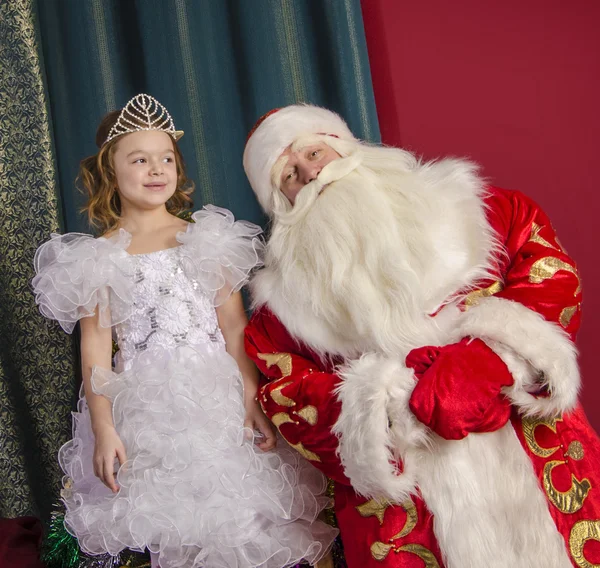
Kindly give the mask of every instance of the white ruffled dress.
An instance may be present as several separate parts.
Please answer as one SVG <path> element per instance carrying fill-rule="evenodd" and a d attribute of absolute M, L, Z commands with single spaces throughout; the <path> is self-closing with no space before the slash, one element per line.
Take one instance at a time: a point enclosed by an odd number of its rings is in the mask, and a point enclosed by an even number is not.
<path fill-rule="evenodd" d="M 65 474 L 62 496 L 66 507 L 65 524 L 87 554 L 117 554 L 125 548 L 152 551 L 163 568 L 188 567 L 285 567 L 303 560 L 315 564 L 327 551 L 338 531 L 315 518 L 327 504 L 324 477 L 280 439 L 276 451 L 261 452 L 243 427 L 244 412 L 242 382 L 235 360 L 228 354 L 216 319 L 215 304 L 226 296 L 222 290 L 239 291 L 253 268 L 260 264 L 260 228 L 244 221 L 235 222 L 230 211 L 210 206 L 193 214 L 194 223 L 176 237 L 181 246 L 148 254 L 130 255 L 126 251 L 132 237 L 124 229 L 109 239 L 80 234 L 55 235 L 37 250 L 33 285 L 41 312 L 71 333 L 77 321 L 99 311 L 101 326 L 112 326 L 119 346 L 114 370 L 95 368 L 92 378 L 93 390 L 112 400 L 114 423 L 127 451 L 127 461 L 118 471 L 119 492 L 115 495 L 94 476 L 92 462 L 94 442 L 86 400 L 82 396 L 73 422 L 73 438 L 59 451 L 59 462 Z"/>

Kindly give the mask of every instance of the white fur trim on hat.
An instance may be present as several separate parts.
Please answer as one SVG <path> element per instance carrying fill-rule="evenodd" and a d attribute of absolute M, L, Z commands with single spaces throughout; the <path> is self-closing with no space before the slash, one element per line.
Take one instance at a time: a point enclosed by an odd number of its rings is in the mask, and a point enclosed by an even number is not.
<path fill-rule="evenodd" d="M 355 140 L 355 138 L 342 118 L 335 113 L 327 109 L 311 105 L 301 104 L 285 107 L 269 115 L 253 132 L 247 142 L 243 157 L 243 165 L 247 176 L 260 204 L 268 214 L 272 209 L 272 193 L 274 189 L 271 182 L 271 171 L 275 163 L 284 150 L 300 137 L 315 134 L 324 134 L 333 135 L 341 139 L 350 140 Z"/>

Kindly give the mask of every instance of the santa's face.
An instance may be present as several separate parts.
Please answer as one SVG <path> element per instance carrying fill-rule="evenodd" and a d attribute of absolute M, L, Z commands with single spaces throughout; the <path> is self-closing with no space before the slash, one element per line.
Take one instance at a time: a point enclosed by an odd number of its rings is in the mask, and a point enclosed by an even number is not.
<path fill-rule="evenodd" d="M 323 168 L 333 161 L 342 157 L 336 151 L 324 142 L 320 142 L 297 148 L 293 145 L 287 148 L 282 154 L 278 160 L 277 166 L 282 169 L 279 179 L 281 191 L 293 206 L 297 195 L 305 185 L 315 180 Z"/>

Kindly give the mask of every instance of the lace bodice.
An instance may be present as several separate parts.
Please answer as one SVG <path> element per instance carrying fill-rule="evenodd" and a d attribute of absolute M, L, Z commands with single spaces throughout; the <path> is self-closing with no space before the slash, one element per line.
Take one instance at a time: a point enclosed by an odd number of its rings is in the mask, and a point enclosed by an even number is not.
<path fill-rule="evenodd" d="M 123 361 L 127 361 L 154 344 L 168 348 L 183 344 L 205 344 L 222 348 L 224 341 L 217 324 L 215 307 L 243 286 L 252 270 L 261 266 L 263 247 L 260 227 L 246 221 L 235 221 L 230 211 L 211 205 L 191 215 L 194 222 L 176 236 L 180 246 L 147 254 L 131 255 L 127 252 L 132 236 L 122 229 L 110 238 L 94 238 L 89 235 L 74 233 L 56 235 L 38 248 L 34 262 L 37 274 L 32 281 L 37 303 L 45 316 L 58 321 L 65 331 L 72 332 L 77 321 L 98 314 L 100 326 L 115 329 Z"/>
<path fill-rule="evenodd" d="M 223 347 L 224 341 L 218 325 L 213 301 L 195 279 L 189 276 L 184 269 L 181 246 L 153 253 L 130 256 L 134 286 L 132 292 L 132 308 L 129 318 L 115 327 L 121 360 L 126 361 L 133 358 L 136 354 L 155 344 L 168 348 L 183 344 L 211 343 Z"/>

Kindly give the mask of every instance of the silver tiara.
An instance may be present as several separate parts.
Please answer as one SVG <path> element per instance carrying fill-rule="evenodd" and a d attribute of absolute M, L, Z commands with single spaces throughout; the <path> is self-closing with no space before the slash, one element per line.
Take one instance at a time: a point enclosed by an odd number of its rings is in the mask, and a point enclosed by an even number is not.
<path fill-rule="evenodd" d="M 140 131 L 146 131 L 153 130 L 167 132 L 175 141 L 183 136 L 184 132 L 176 130 L 171 116 L 165 107 L 152 96 L 145 94 L 139 94 L 130 99 L 121 112 L 117 121 L 111 129 L 103 145 L 115 138 L 124 134 Z"/>

